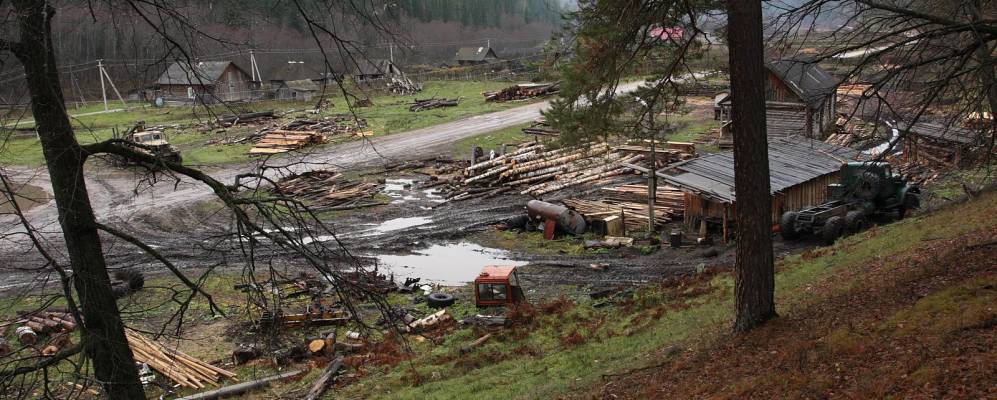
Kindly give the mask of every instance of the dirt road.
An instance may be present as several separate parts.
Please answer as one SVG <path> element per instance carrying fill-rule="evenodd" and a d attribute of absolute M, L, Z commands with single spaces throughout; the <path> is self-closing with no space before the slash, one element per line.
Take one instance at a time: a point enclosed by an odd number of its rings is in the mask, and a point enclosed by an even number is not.
<path fill-rule="evenodd" d="M 549 107 L 549 100 L 501 111 L 470 117 L 439 125 L 371 139 L 330 146 L 314 150 L 312 154 L 304 154 L 293 161 L 301 161 L 292 168 L 299 172 L 312 169 L 335 168 L 346 170 L 372 166 L 389 162 L 423 157 L 439 153 L 455 142 L 465 138 L 528 122 L 540 116 L 540 111 Z M 140 176 L 133 172 L 108 168 L 90 163 L 87 166 L 87 183 L 94 211 L 103 221 L 126 221 L 146 210 L 167 213 L 172 209 L 206 199 L 211 193 L 205 185 L 184 178 L 178 183 L 164 181 L 152 186 L 139 184 Z M 27 213 L 32 223 L 49 231 L 58 230 L 56 209 L 53 201 L 48 204 L 34 208 Z M 51 185 L 44 167 L 36 170 L 10 170 L 13 179 L 41 187 L 51 194 Z M 254 165 L 240 164 L 221 167 L 205 167 L 204 170 L 214 178 L 230 184 L 238 174 L 252 170 Z M 12 219 L 0 219 L 0 232 L 10 233 L 22 230 Z M 619 85 L 616 92 L 625 92 L 635 89 L 642 82 L 631 82 Z"/>

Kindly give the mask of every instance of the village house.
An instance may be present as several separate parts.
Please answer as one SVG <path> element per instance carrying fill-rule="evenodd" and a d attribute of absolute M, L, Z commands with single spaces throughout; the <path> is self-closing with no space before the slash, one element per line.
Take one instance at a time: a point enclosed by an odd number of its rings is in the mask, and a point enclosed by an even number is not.
<path fill-rule="evenodd" d="M 231 61 L 210 61 L 196 62 L 192 65 L 186 62 L 177 61 L 171 64 L 156 81 L 157 95 L 167 101 L 210 103 L 225 101 L 237 101 L 253 99 L 259 96 L 259 82 L 254 82 L 248 73 Z"/>
<path fill-rule="evenodd" d="M 455 59 L 460 66 L 485 64 L 495 62 L 499 60 L 498 56 L 490 46 L 483 46 L 479 47 L 461 47 L 456 54 Z"/>
<path fill-rule="evenodd" d="M 348 62 L 349 66 L 355 81 L 360 82 L 379 79 L 401 75 L 401 71 L 392 61 L 383 59 L 379 60 L 361 59 L 356 59 L 355 62 Z"/>
<path fill-rule="evenodd" d="M 769 137 L 768 148 L 773 221 L 777 221 L 784 212 L 798 210 L 825 202 L 828 195 L 828 184 L 839 183 L 839 172 L 842 165 L 850 161 L 857 161 L 861 153 L 854 149 L 799 136 Z M 720 228 L 726 241 L 729 236 L 734 217 L 735 199 L 734 163 L 733 152 L 727 151 L 708 155 L 675 164 L 657 175 L 660 179 L 684 192 L 684 223 L 694 227 L 704 223 Z"/>
<path fill-rule="evenodd" d="M 302 61 L 288 61 L 287 63 L 272 69 L 268 75 L 268 87 L 270 95 L 277 100 L 311 100 L 312 96 L 321 91 L 325 81 L 323 73 L 307 65 Z"/>
<path fill-rule="evenodd" d="M 833 132 L 836 119 L 836 109 L 838 80 L 816 65 L 794 60 L 781 60 L 766 64 L 766 87 L 765 94 L 767 135 L 778 136 L 800 135 L 819 139 L 823 139 Z M 736 135 L 736 132 L 730 132 L 729 128 L 731 105 L 729 93 L 722 93 L 715 98 L 715 118 L 721 121 L 722 136 Z"/>

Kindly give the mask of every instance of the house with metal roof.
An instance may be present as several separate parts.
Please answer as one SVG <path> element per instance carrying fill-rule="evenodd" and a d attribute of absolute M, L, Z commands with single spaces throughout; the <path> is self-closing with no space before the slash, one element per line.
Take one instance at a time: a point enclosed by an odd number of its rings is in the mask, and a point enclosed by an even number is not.
<path fill-rule="evenodd" d="M 836 116 L 837 88 L 840 82 L 817 65 L 803 61 L 793 60 L 780 60 L 766 64 L 766 126 L 768 135 L 773 136 L 799 135 L 822 139 L 833 133 Z M 715 115 L 720 118 L 722 125 L 730 120 L 730 96 L 718 97 L 715 101 Z"/>
<path fill-rule="evenodd" d="M 157 95 L 169 101 L 212 103 L 223 101 L 235 101 L 251 99 L 258 95 L 259 82 L 254 82 L 246 71 L 231 61 L 202 61 L 191 63 L 184 61 L 178 61 L 169 65 L 155 83 L 157 87 Z"/>
<path fill-rule="evenodd" d="M 827 185 L 839 182 L 839 171 L 843 164 L 860 159 L 860 151 L 851 148 L 825 143 L 818 140 L 797 136 L 769 137 L 768 150 L 773 221 L 778 221 L 779 216 L 786 211 L 793 211 L 825 202 L 828 194 Z M 674 164 L 656 175 L 669 185 L 679 188 L 684 192 L 684 222 L 692 226 L 705 223 L 722 229 L 725 240 L 733 219 L 736 201 L 733 151 L 728 151 L 708 155 Z"/>
<path fill-rule="evenodd" d="M 498 56 L 490 46 L 481 46 L 477 47 L 463 47 L 459 49 L 455 56 L 455 59 L 459 65 L 473 65 L 484 64 L 494 62 L 499 60 Z"/>
<path fill-rule="evenodd" d="M 353 76 L 354 80 L 359 82 L 401 75 L 402 71 L 391 60 L 383 59 L 370 59 L 362 58 L 353 60 L 347 62 L 349 70 Z"/>

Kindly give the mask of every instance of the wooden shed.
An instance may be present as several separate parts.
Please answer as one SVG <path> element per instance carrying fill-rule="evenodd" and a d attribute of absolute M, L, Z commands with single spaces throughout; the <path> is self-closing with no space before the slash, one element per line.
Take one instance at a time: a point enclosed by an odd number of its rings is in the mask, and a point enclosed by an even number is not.
<path fill-rule="evenodd" d="M 783 212 L 797 210 L 827 201 L 827 185 L 839 182 L 839 172 L 842 165 L 848 162 L 857 160 L 860 154 L 857 150 L 798 136 L 770 137 L 768 145 L 771 190 L 773 195 L 772 210 L 773 221 L 777 221 Z M 704 156 L 675 164 L 658 175 L 663 181 L 684 191 L 684 222 L 692 227 L 704 222 L 720 227 L 726 241 L 735 214 L 734 209 L 736 204 L 733 153 L 728 151 Z"/>
<path fill-rule="evenodd" d="M 207 61 L 191 64 L 179 61 L 170 65 L 159 78 L 156 82 L 157 89 L 157 95 L 168 101 L 211 103 L 222 101 L 235 101 L 251 99 L 258 96 L 259 82 L 254 82 L 248 73 L 231 61 Z"/>
<path fill-rule="evenodd" d="M 980 132 L 967 129 L 930 123 L 916 123 L 903 130 L 903 158 L 904 162 L 926 163 L 940 165 L 951 168 L 960 168 L 971 164 L 975 158 L 974 152 L 981 146 L 982 140 L 985 136 Z"/>
<path fill-rule="evenodd" d="M 358 82 L 360 82 L 394 76 L 401 75 L 402 71 L 390 60 L 357 59 L 350 63 L 350 69 L 354 78 Z"/>
<path fill-rule="evenodd" d="M 455 59 L 459 65 L 473 65 L 484 64 L 498 61 L 498 56 L 492 48 L 488 46 L 482 46 L 478 47 L 463 47 L 459 49 L 455 56 Z"/>
<path fill-rule="evenodd" d="M 822 139 L 831 134 L 835 129 L 838 80 L 816 65 L 801 61 L 789 60 L 781 60 L 766 64 L 766 124 L 767 134 L 771 136 L 784 136 L 797 135 Z M 724 92 L 715 97 L 715 117 L 723 123 L 730 120 L 730 96 Z"/>

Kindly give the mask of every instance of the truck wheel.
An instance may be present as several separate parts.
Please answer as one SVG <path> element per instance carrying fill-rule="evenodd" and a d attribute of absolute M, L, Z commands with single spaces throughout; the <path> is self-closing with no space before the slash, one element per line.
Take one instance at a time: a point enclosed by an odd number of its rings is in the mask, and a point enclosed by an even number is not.
<path fill-rule="evenodd" d="M 432 308 L 441 308 L 446 307 L 451 305 L 455 303 L 455 299 L 452 295 L 441 293 L 432 293 L 426 296 L 427 305 Z"/>
<path fill-rule="evenodd" d="M 846 215 L 844 221 L 845 226 L 848 234 L 852 234 L 860 232 L 865 229 L 867 224 L 866 219 L 862 211 L 854 210 L 856 211 L 849 211 Z"/>
<path fill-rule="evenodd" d="M 869 171 L 866 171 L 858 177 L 854 191 L 855 196 L 864 200 L 871 200 L 876 198 L 881 186 L 880 177 L 874 173 Z"/>
<path fill-rule="evenodd" d="M 840 237 L 843 231 L 845 223 L 844 219 L 839 216 L 834 216 L 829 218 L 821 229 L 821 237 L 825 244 L 829 245 L 834 243 L 836 239 Z"/>
<path fill-rule="evenodd" d="M 784 240 L 793 240 L 799 237 L 799 232 L 796 227 L 797 212 L 790 211 L 783 214 L 780 219 L 779 222 L 780 233 Z"/>

